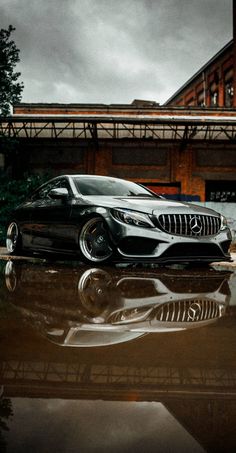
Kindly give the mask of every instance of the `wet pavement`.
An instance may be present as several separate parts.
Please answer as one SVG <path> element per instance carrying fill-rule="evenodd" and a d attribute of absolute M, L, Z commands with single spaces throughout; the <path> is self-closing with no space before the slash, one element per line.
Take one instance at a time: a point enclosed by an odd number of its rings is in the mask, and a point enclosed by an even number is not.
<path fill-rule="evenodd" d="M 182 266 L 135 266 L 91 267 L 75 262 L 49 262 L 39 259 L 12 259 L 2 254 L 0 268 L 0 452 L 100 452 L 234 452 L 236 448 L 236 271 L 234 262 L 201 268 Z"/>

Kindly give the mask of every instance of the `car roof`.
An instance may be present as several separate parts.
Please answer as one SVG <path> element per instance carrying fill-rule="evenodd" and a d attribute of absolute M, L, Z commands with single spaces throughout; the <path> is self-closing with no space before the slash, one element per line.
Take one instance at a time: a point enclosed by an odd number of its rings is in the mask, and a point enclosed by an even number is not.
<path fill-rule="evenodd" d="M 96 175 L 92 174 L 94 175 L 88 174 L 72 174 L 70 175 L 64 175 L 64 177 L 75 178 L 97 178 L 101 179 L 99 178 L 110 179 L 122 179 L 120 178 L 104 175 Z"/>

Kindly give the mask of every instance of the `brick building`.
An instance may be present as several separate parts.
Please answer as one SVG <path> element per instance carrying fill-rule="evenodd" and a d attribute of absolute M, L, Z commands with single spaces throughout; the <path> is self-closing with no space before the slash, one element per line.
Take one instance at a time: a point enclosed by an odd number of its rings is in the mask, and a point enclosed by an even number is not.
<path fill-rule="evenodd" d="M 135 103 L 131 105 L 59 104 L 20 104 L 14 108 L 14 115 L 1 122 L 4 134 L 17 137 L 18 151 L 14 164 L 16 171 L 21 174 L 26 170 L 44 172 L 49 169 L 53 174 L 75 173 L 101 174 L 122 177 L 139 182 L 160 193 L 190 200 L 220 200 L 236 201 L 235 181 L 236 159 L 235 147 L 236 125 L 236 113 L 234 109 L 216 108 L 212 109 L 173 107 L 161 107 L 157 104 Z"/>
<path fill-rule="evenodd" d="M 236 107 L 236 81 L 233 74 L 236 72 L 236 1 L 233 0 L 233 39 L 228 43 L 202 67 L 179 89 L 165 102 L 165 106 L 188 106 L 211 107 L 227 107 L 229 108 Z"/>
<path fill-rule="evenodd" d="M 227 107 L 231 108 L 235 105 L 234 100 L 234 87 L 233 83 L 234 65 L 234 40 L 231 40 L 228 44 L 223 47 L 216 55 L 201 68 L 175 93 L 166 101 L 165 106 L 188 106 L 211 107 Z"/>

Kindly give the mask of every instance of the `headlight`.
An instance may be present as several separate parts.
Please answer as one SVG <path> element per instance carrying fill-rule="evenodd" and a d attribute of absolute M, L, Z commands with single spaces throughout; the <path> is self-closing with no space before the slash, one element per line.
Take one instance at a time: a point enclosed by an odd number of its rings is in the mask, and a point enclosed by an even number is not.
<path fill-rule="evenodd" d="M 221 228 L 219 229 L 224 230 L 226 227 L 227 229 L 227 221 L 226 216 L 225 218 L 222 214 L 221 216 Z"/>
<path fill-rule="evenodd" d="M 112 324 L 123 324 L 131 322 L 138 322 L 146 320 L 153 309 L 153 307 L 142 307 L 144 308 L 139 308 L 127 309 L 119 311 L 114 313 L 109 317 L 108 322 Z"/>
<path fill-rule="evenodd" d="M 112 209 L 111 212 L 114 218 L 118 220 L 123 223 L 136 226 L 143 227 L 154 228 L 155 226 L 148 215 L 139 212 L 122 209 Z"/>

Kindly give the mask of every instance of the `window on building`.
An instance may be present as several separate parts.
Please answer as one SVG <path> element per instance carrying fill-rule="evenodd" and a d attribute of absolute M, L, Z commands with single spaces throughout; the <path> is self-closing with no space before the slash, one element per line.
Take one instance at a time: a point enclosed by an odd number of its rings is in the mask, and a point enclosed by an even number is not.
<path fill-rule="evenodd" d="M 205 101 L 204 90 L 201 90 L 201 91 L 197 93 L 197 106 L 204 107 L 205 105 Z"/>
<path fill-rule="evenodd" d="M 224 79 L 224 105 L 227 107 L 232 107 L 233 105 L 233 93 L 234 95 L 233 88 L 233 69 L 231 68 L 225 72 Z"/>
<path fill-rule="evenodd" d="M 219 202 L 236 202 L 236 181 L 221 181 L 217 180 L 219 181 L 206 181 L 206 201 Z"/>
<path fill-rule="evenodd" d="M 233 105 L 233 81 L 234 80 L 230 81 L 226 84 L 225 85 L 225 106 L 228 107 L 232 107 Z"/>
<path fill-rule="evenodd" d="M 210 85 L 209 89 L 210 95 L 210 106 L 214 107 L 218 106 L 218 101 L 219 96 L 218 83 L 215 82 L 217 81 L 213 81 Z"/>
<path fill-rule="evenodd" d="M 215 91 L 211 90 L 210 91 L 210 106 L 213 107 L 217 107 L 218 105 L 218 103 L 219 93 L 217 89 L 213 90 Z"/>

